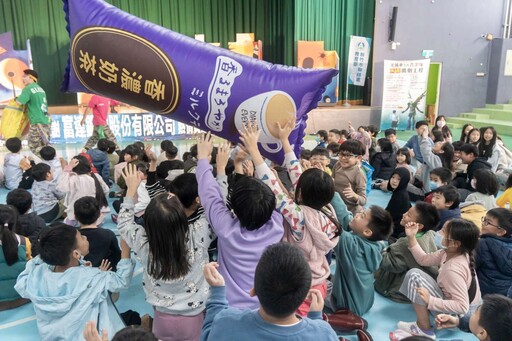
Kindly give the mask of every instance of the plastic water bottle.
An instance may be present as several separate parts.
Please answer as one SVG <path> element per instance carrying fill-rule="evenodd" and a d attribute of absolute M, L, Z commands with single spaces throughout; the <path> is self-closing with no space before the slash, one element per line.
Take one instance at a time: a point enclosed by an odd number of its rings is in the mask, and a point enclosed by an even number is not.
<path fill-rule="evenodd" d="M 505 208 L 509 210 L 510 210 L 510 202 L 508 202 L 505 204 Z"/>

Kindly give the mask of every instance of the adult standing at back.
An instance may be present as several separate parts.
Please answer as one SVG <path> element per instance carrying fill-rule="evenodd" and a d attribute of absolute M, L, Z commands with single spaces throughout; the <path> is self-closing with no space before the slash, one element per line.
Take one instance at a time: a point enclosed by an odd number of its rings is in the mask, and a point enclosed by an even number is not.
<path fill-rule="evenodd" d="M 21 105 L 26 105 L 24 110 L 27 114 L 30 122 L 30 128 L 28 138 L 28 145 L 30 149 L 34 154 L 38 155 L 42 147 L 49 145 L 51 129 L 50 119 L 48 114 L 48 110 L 46 94 L 42 87 L 38 83 L 38 74 L 34 70 L 26 69 L 22 78 L 23 82 L 25 85 L 20 95 L 16 98 L 16 102 Z"/>
<path fill-rule="evenodd" d="M 88 150 L 94 147 L 101 138 L 106 138 L 116 144 L 116 150 L 119 149 L 116 138 L 107 123 L 107 118 L 111 107 L 120 105 L 120 102 L 98 95 L 93 95 L 90 100 L 81 121 L 81 126 L 83 126 L 90 109 L 92 110 L 93 116 L 93 121 L 92 121 L 94 128 L 92 136 L 88 140 L 84 147 L 84 149 Z"/>

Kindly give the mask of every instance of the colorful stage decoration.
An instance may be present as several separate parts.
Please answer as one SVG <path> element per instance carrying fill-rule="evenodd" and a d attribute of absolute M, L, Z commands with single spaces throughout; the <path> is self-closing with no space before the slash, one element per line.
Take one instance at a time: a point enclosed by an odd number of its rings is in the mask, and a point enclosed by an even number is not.
<path fill-rule="evenodd" d="M 430 62 L 430 58 L 429 59 L 413 60 L 402 61 L 384 60 L 384 73 L 383 96 L 381 119 L 381 130 L 392 128 L 399 130 L 414 130 L 416 121 L 425 120 L 425 100 Z"/>
<path fill-rule="evenodd" d="M 339 57 L 336 51 L 325 51 L 323 41 L 298 41 L 297 54 L 297 66 L 308 69 L 329 69 L 333 68 L 339 71 Z M 324 92 L 322 93 L 320 101 L 318 103 L 319 106 L 333 106 L 337 104 L 338 100 L 338 91 L 339 77 L 337 74 L 327 86 Z"/>
<path fill-rule="evenodd" d="M 62 88 L 64 91 L 97 93 L 218 135 L 235 143 L 239 142 L 238 130 L 245 122 L 256 121 L 262 130 L 260 142 L 263 155 L 280 164 L 285 159 L 276 132 L 276 123 L 295 118 L 296 126 L 290 137 L 295 152 L 299 154 L 304 134 L 308 112 L 315 108 L 325 88 L 336 74 L 337 70 L 312 70 L 276 65 L 228 51 L 177 33 L 128 14 L 100 0 L 64 0 L 64 8 L 71 41 L 69 62 Z"/>
<path fill-rule="evenodd" d="M 12 40 L 11 32 L 0 33 L 0 104 L 6 104 L 16 96 L 20 94 L 24 86 L 22 79 L 23 74 L 23 70 L 31 68 L 30 43 L 28 39 L 26 43 L 27 50 L 14 50 Z"/>

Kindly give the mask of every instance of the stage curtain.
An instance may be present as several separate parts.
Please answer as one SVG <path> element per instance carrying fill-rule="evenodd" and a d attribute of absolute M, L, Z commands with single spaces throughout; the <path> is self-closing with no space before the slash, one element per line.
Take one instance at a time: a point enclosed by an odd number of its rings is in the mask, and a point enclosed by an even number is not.
<path fill-rule="evenodd" d="M 375 4 L 375 0 L 295 0 L 295 41 L 302 40 L 314 41 L 323 39 L 326 50 L 333 50 L 337 51 L 340 58 L 340 68 L 339 99 L 345 99 L 345 89 L 347 74 L 347 58 L 349 50 L 349 43 L 351 35 L 363 36 L 373 38 Z M 350 85 L 348 99 L 363 99 L 363 87 Z M 372 59 L 370 59 L 368 64 L 367 75 L 371 77 L 371 71 Z M 373 48 L 370 53 L 373 55 Z"/>
<path fill-rule="evenodd" d="M 269 62 L 290 65 L 294 65 L 294 0 L 124 0 L 109 0 L 108 2 L 129 13 L 170 29 L 192 37 L 196 34 L 205 34 L 206 42 L 220 42 L 222 47 L 227 47 L 227 43 L 236 40 L 236 33 L 255 33 L 255 39 L 263 40 L 263 59 Z M 12 31 L 14 48 L 24 50 L 26 38 L 31 39 L 33 61 L 35 70 L 40 74 L 40 82 L 47 93 L 49 105 L 76 104 L 75 94 L 62 94 L 59 89 L 66 63 L 69 46 L 69 38 L 65 29 L 65 21 L 61 0 L 1 0 L 0 5 L 0 32 Z"/>

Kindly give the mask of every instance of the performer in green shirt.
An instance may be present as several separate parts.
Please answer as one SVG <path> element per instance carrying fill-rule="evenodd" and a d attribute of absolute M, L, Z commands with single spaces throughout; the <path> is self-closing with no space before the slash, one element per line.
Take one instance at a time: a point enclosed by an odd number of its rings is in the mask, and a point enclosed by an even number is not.
<path fill-rule="evenodd" d="M 23 89 L 21 94 L 16 99 L 17 104 L 25 105 L 25 112 L 27 113 L 30 123 L 30 128 L 28 138 L 28 144 L 30 149 L 34 154 L 38 155 L 41 148 L 49 144 L 50 138 L 51 127 L 47 104 L 46 94 L 42 87 L 37 83 L 38 79 L 38 75 L 34 70 L 26 69 L 22 79 L 26 86 Z"/>

